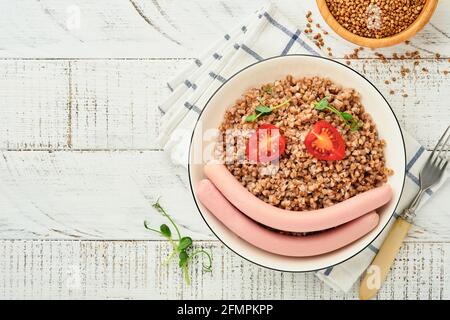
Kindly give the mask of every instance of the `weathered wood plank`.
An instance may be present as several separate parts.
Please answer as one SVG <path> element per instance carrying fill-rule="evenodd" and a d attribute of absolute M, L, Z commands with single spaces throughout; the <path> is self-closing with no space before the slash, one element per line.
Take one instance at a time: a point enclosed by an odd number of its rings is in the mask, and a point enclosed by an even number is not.
<path fill-rule="evenodd" d="M 2 45 L 0 57 L 177 57 L 196 57 L 199 49 L 208 46 L 251 13 L 263 6 L 265 2 L 258 0 L 241 1 L 237 0 L 187 1 L 156 0 L 152 1 L 140 0 L 121 1 L 101 0 L 95 1 L 83 0 L 69 1 L 47 0 L 37 1 L 28 0 L 3 2 L 0 12 L 0 41 Z M 421 48 L 424 56 L 432 57 L 437 51 L 446 56 L 450 54 L 448 37 L 450 8 L 446 1 L 441 1 L 429 25 L 413 39 L 412 45 L 380 50 L 385 53 L 399 52 Z M 276 2 L 281 11 L 297 26 L 302 30 L 306 23 L 302 6 L 312 10 L 315 21 L 325 26 L 316 8 L 315 0 L 302 1 L 302 5 L 297 0 L 282 0 Z M 331 33 L 326 38 L 327 44 L 333 48 L 336 55 L 341 57 L 352 50 L 353 46 Z"/>
<path fill-rule="evenodd" d="M 198 213 L 187 185 L 185 171 L 178 170 L 171 165 L 166 155 L 161 152 L 54 152 L 22 152 L 1 152 L 0 157 L 0 238 L 101 239 L 143 239 L 160 237 L 144 229 L 143 224 L 144 219 L 148 219 L 157 226 L 165 220 L 150 206 L 160 195 L 165 206 L 183 228 L 185 232 L 195 238 L 211 239 L 211 234 Z"/>
<path fill-rule="evenodd" d="M 152 150 L 160 148 L 155 142 L 158 132 L 160 115 L 157 107 L 169 94 L 164 84 L 186 65 L 187 60 L 120 59 L 118 60 L 0 60 L 0 80 L 2 87 L 0 91 L 0 149 L 7 150 L 66 150 L 147 149 Z M 448 82 L 450 77 L 444 74 L 444 70 L 450 70 L 450 64 L 446 59 L 438 60 L 421 60 L 419 66 L 415 66 L 413 61 L 395 61 L 385 64 L 375 60 L 351 60 L 351 66 L 362 73 L 378 87 L 391 104 L 404 128 L 415 135 L 419 141 L 427 147 L 432 148 L 443 130 L 448 124 L 450 110 L 445 102 L 449 100 Z M 399 76 L 399 70 L 403 66 L 412 72 L 403 78 Z M 391 79 L 394 73 L 398 80 L 387 85 L 383 81 Z M 395 90 L 395 95 L 389 94 L 390 90 Z M 426 68 L 429 72 L 423 72 L 421 68 Z"/>
<path fill-rule="evenodd" d="M 20 61 L 0 61 L 0 149 L 51 149 L 66 148 L 68 143 L 69 88 L 69 61 Z"/>
<path fill-rule="evenodd" d="M 154 149 L 159 147 L 154 143 L 157 136 L 159 113 L 157 104 L 168 95 L 165 82 L 175 75 L 178 70 L 186 64 L 187 60 L 102 60 L 78 61 L 45 59 L 47 60 L 0 60 L 0 150 L 57 150 L 80 149 Z"/>
<path fill-rule="evenodd" d="M 166 82 L 185 66 L 187 60 L 128 60 L 76 61 L 71 63 L 71 79 L 72 105 L 71 114 L 72 148 L 79 149 L 156 149 L 160 147 L 155 141 L 158 135 L 160 112 L 157 107 L 168 95 Z"/>
<path fill-rule="evenodd" d="M 198 242 L 196 245 L 211 251 L 213 255 L 213 273 L 202 273 L 200 260 L 191 267 L 192 286 L 185 285 L 176 263 L 165 265 L 164 261 L 170 249 L 170 245 L 164 241 L 90 241 L 2 240 L 0 244 L 0 298 L 5 299 L 41 298 L 62 299 L 109 298 L 174 299 L 357 299 L 357 284 L 348 294 L 336 293 L 322 283 L 311 273 L 284 273 L 262 268 L 244 260 L 216 241 Z M 448 299 L 450 295 L 449 285 L 450 243 L 406 243 L 400 252 L 386 282 L 380 292 L 378 298 L 383 299 Z"/>
<path fill-rule="evenodd" d="M 158 235 L 153 234 L 143 228 L 143 220 L 147 218 L 156 225 L 164 220 L 151 208 L 151 204 L 161 195 L 164 205 L 187 233 L 196 239 L 215 239 L 201 218 L 195 206 L 189 189 L 185 170 L 175 168 L 165 154 L 157 151 L 73 152 L 36 152 L 10 151 L 0 153 L 0 226 L 0 239 L 159 239 Z M 450 187 L 448 182 L 421 211 L 409 239 L 413 241 L 450 241 L 450 223 L 446 196 Z"/>
<path fill-rule="evenodd" d="M 131 1 L 110 0 L 92 1 L 87 0 L 67 1 L 50 0 L 38 1 L 27 1 L 4 2 L 0 11 L 0 39 L 2 46 L 0 53 L 2 57 L 127 57 L 168 56 L 166 52 L 173 52 L 173 56 L 181 56 L 185 50 L 178 40 L 172 42 L 166 38 L 163 31 L 159 25 L 145 20 L 132 5 Z"/>

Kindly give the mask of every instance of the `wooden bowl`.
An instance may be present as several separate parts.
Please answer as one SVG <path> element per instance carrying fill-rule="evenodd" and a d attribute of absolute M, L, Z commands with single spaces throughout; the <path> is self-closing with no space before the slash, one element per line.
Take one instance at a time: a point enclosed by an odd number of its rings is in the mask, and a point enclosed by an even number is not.
<path fill-rule="evenodd" d="M 329 10 L 325 0 L 316 0 L 320 12 L 327 24 L 338 34 L 345 39 L 360 46 L 372 48 L 377 48 L 395 45 L 404 41 L 412 37 L 418 32 L 427 24 L 435 10 L 439 0 L 427 0 L 421 12 L 415 21 L 407 28 L 401 32 L 392 36 L 376 39 L 378 38 L 368 38 L 357 35 L 349 31 L 340 24 L 334 17 Z"/>

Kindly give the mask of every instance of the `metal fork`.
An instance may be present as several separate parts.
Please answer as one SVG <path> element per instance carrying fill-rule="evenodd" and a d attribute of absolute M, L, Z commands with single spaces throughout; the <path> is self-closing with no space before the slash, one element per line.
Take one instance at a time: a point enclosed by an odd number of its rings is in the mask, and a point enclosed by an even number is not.
<path fill-rule="evenodd" d="M 450 136 L 450 127 L 449 125 L 433 150 L 419 174 L 419 179 L 420 189 L 412 201 L 409 207 L 404 210 L 401 216 L 403 218 L 411 224 L 416 214 L 415 213 L 420 202 L 423 196 L 427 190 L 439 182 L 445 171 L 448 163 L 447 154 L 448 151 L 447 146 Z"/>
<path fill-rule="evenodd" d="M 411 226 L 419 204 L 425 192 L 440 181 L 446 169 L 448 162 L 447 156 L 448 150 L 448 143 L 450 136 L 450 126 L 448 126 L 424 165 L 419 174 L 419 181 L 420 189 L 410 204 L 402 213 L 395 222 L 390 231 L 371 264 L 367 269 L 367 271 L 361 282 L 360 289 L 360 298 L 365 300 L 373 297 L 381 287 L 400 248 Z"/>

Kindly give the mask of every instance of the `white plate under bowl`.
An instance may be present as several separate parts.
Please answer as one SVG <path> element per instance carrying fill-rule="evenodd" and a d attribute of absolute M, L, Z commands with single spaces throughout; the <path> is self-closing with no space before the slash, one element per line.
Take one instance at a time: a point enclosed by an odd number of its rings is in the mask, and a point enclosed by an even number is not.
<path fill-rule="evenodd" d="M 286 55 L 261 61 L 247 67 L 237 73 L 222 85 L 213 95 L 207 103 L 200 116 L 193 133 L 189 156 L 189 178 L 194 199 L 203 218 L 211 230 L 226 246 L 239 255 L 252 262 L 265 267 L 283 271 L 298 272 L 312 271 L 329 267 L 342 262 L 352 257 L 368 246 L 381 232 L 388 222 L 395 210 L 402 192 L 405 178 L 405 150 L 403 137 L 397 120 L 389 104 L 378 90 L 368 80 L 358 73 L 345 65 L 326 58 L 306 55 Z M 348 88 L 353 88 L 360 93 L 362 103 L 375 122 L 380 136 L 387 144 L 385 150 L 386 166 L 394 170 L 394 175 L 387 179 L 393 190 L 393 199 L 381 209 L 377 210 L 380 215 L 380 222 L 374 230 L 362 238 L 343 248 L 320 256 L 295 258 L 272 254 L 257 248 L 238 237 L 215 218 L 201 203 L 196 196 L 196 187 L 201 180 L 205 178 L 203 171 L 204 161 L 196 159 L 194 155 L 196 149 L 206 148 L 202 142 L 202 136 L 207 129 L 218 129 L 226 109 L 232 106 L 237 99 L 247 90 L 285 77 L 289 74 L 298 77 L 318 76 L 329 78 L 334 82 Z"/>

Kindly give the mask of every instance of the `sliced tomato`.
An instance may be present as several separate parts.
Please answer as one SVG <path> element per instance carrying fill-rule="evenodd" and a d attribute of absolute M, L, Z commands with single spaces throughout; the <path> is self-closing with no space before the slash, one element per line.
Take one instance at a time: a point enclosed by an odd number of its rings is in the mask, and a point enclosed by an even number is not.
<path fill-rule="evenodd" d="M 344 157 L 346 148 L 345 143 L 342 137 L 335 127 L 326 121 L 325 120 L 321 120 L 314 125 L 313 130 L 308 133 L 305 139 L 305 145 L 307 150 L 311 155 L 320 160 L 342 160 Z"/>
<path fill-rule="evenodd" d="M 273 161 L 278 159 L 285 152 L 286 142 L 285 137 L 281 133 L 279 128 L 273 125 L 269 124 L 264 124 L 259 126 L 255 133 L 251 136 L 247 142 L 246 149 L 246 153 L 247 159 L 251 161 L 265 163 Z"/>

